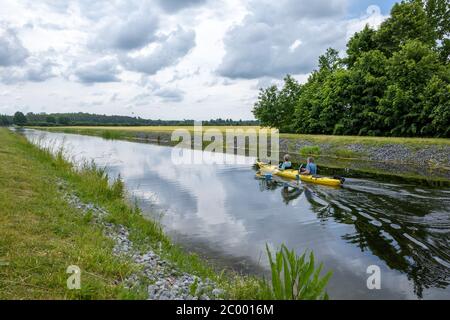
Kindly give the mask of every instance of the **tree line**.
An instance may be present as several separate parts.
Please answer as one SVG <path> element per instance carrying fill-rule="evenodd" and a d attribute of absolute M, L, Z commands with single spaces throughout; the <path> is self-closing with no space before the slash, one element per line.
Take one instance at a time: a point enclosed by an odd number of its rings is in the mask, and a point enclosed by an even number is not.
<path fill-rule="evenodd" d="M 318 69 L 312 72 L 305 84 L 299 84 L 292 76 L 287 75 L 281 88 L 274 85 L 261 89 L 253 110 L 254 115 L 263 125 L 278 128 L 282 132 L 317 134 L 387 136 L 423 136 L 450 137 L 450 2 L 446 0 L 408 0 L 394 5 L 389 18 L 384 21 L 377 30 L 367 26 L 348 41 L 345 57 L 341 58 L 336 50 L 331 48 L 323 55 L 319 57 Z"/>
<path fill-rule="evenodd" d="M 174 126 L 193 125 L 195 120 L 160 120 L 144 119 L 139 117 L 135 117 L 112 115 L 103 115 L 84 113 L 54 113 L 50 114 L 42 113 L 27 113 L 26 115 L 19 111 L 12 116 L 4 115 L 0 115 L 0 126 L 16 125 L 21 126 L 29 125 L 30 126 L 65 126 L 69 125 L 74 126 Z M 248 126 L 259 125 L 259 122 L 254 120 L 241 120 L 223 119 L 219 118 L 201 122 L 203 125 L 224 126 Z"/>

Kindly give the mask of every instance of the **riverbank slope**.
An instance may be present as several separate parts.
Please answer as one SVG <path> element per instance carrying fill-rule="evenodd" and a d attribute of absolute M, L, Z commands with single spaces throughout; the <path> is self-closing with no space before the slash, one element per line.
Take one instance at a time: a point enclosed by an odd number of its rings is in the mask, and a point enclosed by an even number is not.
<path fill-rule="evenodd" d="M 173 245 L 157 223 L 143 218 L 138 209 L 125 201 L 123 185 L 119 179 L 112 183 L 103 170 L 89 164 L 78 170 L 64 160 L 61 152 L 55 157 L 48 151 L 38 149 L 23 137 L 4 128 L 0 129 L 0 235 L 0 299 L 171 299 L 182 298 L 203 299 L 216 298 L 253 299 L 262 298 L 259 290 L 261 283 L 259 279 L 216 272 L 208 262 Z M 66 286 L 70 274 L 66 273 L 69 266 L 79 267 L 81 272 L 81 286 L 79 290 L 71 290 Z"/>
<path fill-rule="evenodd" d="M 450 139 L 430 138 L 365 137 L 357 136 L 336 136 L 289 134 L 280 134 L 280 154 L 289 153 L 297 163 L 304 162 L 307 156 L 314 156 L 319 165 L 336 169 L 350 169 L 357 174 L 378 174 L 438 182 L 450 180 Z M 171 140 L 173 130 L 181 128 L 193 132 L 193 127 L 178 127 L 150 126 L 148 127 L 37 127 L 37 129 L 97 136 L 109 139 L 119 139 L 166 145 L 173 145 L 177 143 Z M 259 127 L 228 127 L 224 126 L 212 127 L 204 126 L 202 130 L 217 129 L 224 133 L 228 129 L 259 130 Z"/>

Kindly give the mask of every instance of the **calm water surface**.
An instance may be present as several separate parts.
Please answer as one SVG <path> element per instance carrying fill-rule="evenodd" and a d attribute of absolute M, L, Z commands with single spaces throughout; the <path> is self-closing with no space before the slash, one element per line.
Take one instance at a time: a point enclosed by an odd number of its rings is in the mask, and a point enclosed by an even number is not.
<path fill-rule="evenodd" d="M 148 144 L 106 140 L 96 137 L 25 130 L 24 134 L 31 140 L 56 147 L 63 143 L 68 154 L 74 161 L 93 160 L 99 165 L 105 166 L 112 176 L 121 175 L 130 194 L 137 199 L 147 215 L 159 217 L 166 230 L 177 243 L 204 256 L 218 264 L 246 273 L 267 273 L 265 244 L 276 247 L 283 243 L 301 253 L 307 248 L 313 250 L 318 260 L 323 262 L 326 269 L 332 269 L 334 274 L 327 289 L 332 299 L 368 299 L 391 298 L 406 299 L 427 298 L 450 299 L 450 188 L 439 189 L 404 183 L 392 183 L 367 179 L 347 179 L 345 187 L 338 189 L 302 183 L 297 190 L 256 178 L 253 165 L 171 165 L 172 148 Z M 368 290 L 366 284 L 369 275 L 365 272 L 370 264 L 381 268 L 381 290 Z"/>

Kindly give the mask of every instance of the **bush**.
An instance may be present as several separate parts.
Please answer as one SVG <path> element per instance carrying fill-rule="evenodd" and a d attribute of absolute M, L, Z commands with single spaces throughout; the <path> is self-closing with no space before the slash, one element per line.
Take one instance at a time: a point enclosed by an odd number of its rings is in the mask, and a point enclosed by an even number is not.
<path fill-rule="evenodd" d="M 311 156 L 320 155 L 321 151 L 320 147 L 318 146 L 305 146 L 300 149 L 300 154 L 303 156 Z"/>
<path fill-rule="evenodd" d="M 27 119 L 25 115 L 21 112 L 16 112 L 14 115 L 13 120 L 14 125 L 23 126 L 27 124 Z"/>
<path fill-rule="evenodd" d="M 108 130 L 105 130 L 101 132 L 101 137 L 105 139 L 112 140 L 116 139 L 120 139 L 122 136 L 120 132 Z"/>
<path fill-rule="evenodd" d="M 341 158 L 348 158 L 346 159 L 353 158 L 357 158 L 358 156 L 358 154 L 354 151 L 347 149 L 336 149 L 334 152 L 336 156 L 336 157 Z"/>

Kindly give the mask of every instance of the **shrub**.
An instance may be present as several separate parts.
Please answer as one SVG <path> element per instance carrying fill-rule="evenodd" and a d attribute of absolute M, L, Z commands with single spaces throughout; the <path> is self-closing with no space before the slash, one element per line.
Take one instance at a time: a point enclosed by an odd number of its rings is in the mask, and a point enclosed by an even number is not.
<path fill-rule="evenodd" d="M 101 135 L 104 139 L 112 140 L 116 139 L 120 139 L 122 136 L 123 135 L 119 132 L 110 130 L 102 130 Z"/>
<path fill-rule="evenodd" d="M 300 153 L 302 156 L 319 155 L 321 152 L 321 150 L 319 146 L 305 146 L 300 149 Z"/>
<path fill-rule="evenodd" d="M 336 149 L 334 152 L 337 157 L 340 158 L 355 158 L 358 156 L 356 152 L 348 149 Z"/>
<path fill-rule="evenodd" d="M 273 257 L 267 245 L 266 248 L 269 259 L 272 275 L 272 284 L 269 291 L 272 299 L 283 300 L 322 300 L 328 298 L 325 288 L 332 274 L 330 271 L 324 277 L 320 278 L 320 274 L 323 267 L 322 262 L 316 269 L 314 256 L 312 252 L 309 255 L 309 260 L 306 252 L 299 256 L 292 250 L 291 251 L 283 244 Z"/>

